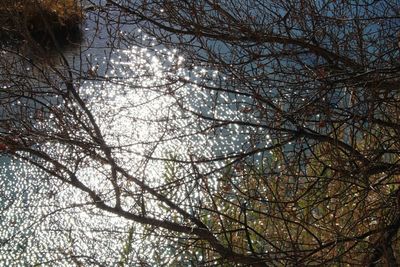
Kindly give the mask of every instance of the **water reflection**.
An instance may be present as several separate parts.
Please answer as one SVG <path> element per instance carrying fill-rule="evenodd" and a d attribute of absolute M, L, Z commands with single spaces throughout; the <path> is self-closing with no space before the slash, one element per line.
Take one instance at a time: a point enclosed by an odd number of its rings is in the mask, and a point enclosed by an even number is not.
<path fill-rule="evenodd" d="M 153 186 L 163 186 L 166 163 L 160 159 L 172 158 L 183 161 L 198 161 L 215 157 L 222 157 L 249 149 L 250 137 L 260 145 L 269 143 L 270 139 L 262 134 L 262 129 L 247 126 L 258 123 L 259 115 L 250 110 L 251 98 L 228 91 L 224 92 L 216 90 L 230 83 L 224 75 L 207 66 L 184 66 L 184 59 L 176 51 L 155 47 L 147 49 L 134 47 L 124 50 L 104 50 L 107 45 L 101 37 L 96 45 L 87 50 L 82 47 L 67 54 L 69 69 L 74 71 L 79 95 L 95 119 L 118 164 Z M 3 257 L 0 261 L 6 265 L 17 262 L 23 265 L 38 262 L 50 264 L 54 261 L 68 262 L 68 255 L 81 255 L 106 265 L 115 264 L 118 260 L 123 242 L 132 226 L 127 221 L 94 208 L 86 193 L 77 190 L 60 181 L 50 180 L 42 172 L 16 161 L 9 161 L 2 169 L 7 171 L 2 180 L 4 184 L 4 194 L 12 194 L 2 200 L 3 211 L 0 235 L 4 244 L 1 248 Z M 107 203 L 114 204 L 113 186 L 109 178 L 110 166 L 94 160 L 78 151 L 72 151 L 68 145 L 43 141 L 40 145 L 42 150 L 68 165 L 74 165 L 70 158 L 83 158 L 76 168 L 76 174 L 83 183 L 95 191 L 100 193 Z M 65 133 L 77 141 L 87 140 L 89 134 L 85 129 L 69 127 L 75 118 L 66 112 L 75 108 L 76 103 L 47 95 L 45 100 L 49 105 L 49 116 L 44 118 L 35 113 L 36 107 L 31 110 L 36 128 L 46 134 L 60 137 Z M 119 186 L 123 189 L 122 206 L 128 210 L 139 210 L 137 187 L 126 181 L 119 181 Z M 170 214 L 161 212 L 160 207 L 150 200 L 147 209 L 163 218 L 169 219 Z M 52 126 L 57 125 L 58 115 L 70 123 L 63 129 Z M 219 168 L 222 162 L 205 162 L 202 168 Z M 249 123 L 242 126 L 238 123 L 224 124 L 228 120 Z M 143 247 L 143 239 L 132 241 L 139 247 Z M 185 196 L 176 195 L 177 200 L 185 201 Z M 142 232 L 141 226 L 135 226 L 135 232 Z M 220 81 L 221 85 L 210 82 L 209 80 Z M 23 208 L 24 204 L 29 206 L 29 212 Z M 12 190 L 13 186 L 18 187 L 21 191 Z M 23 176 L 18 170 L 23 166 Z M 25 108 L 30 105 L 18 103 Z M 204 80 L 209 89 L 204 89 Z M 188 175 L 182 181 L 191 179 Z M 201 197 L 194 192 L 194 198 Z M 215 119 L 207 121 L 206 117 Z M 6 208 L 12 204 L 13 209 Z M 16 114 L 8 110 L 8 114 Z M 78 52 L 79 60 L 75 57 Z"/>

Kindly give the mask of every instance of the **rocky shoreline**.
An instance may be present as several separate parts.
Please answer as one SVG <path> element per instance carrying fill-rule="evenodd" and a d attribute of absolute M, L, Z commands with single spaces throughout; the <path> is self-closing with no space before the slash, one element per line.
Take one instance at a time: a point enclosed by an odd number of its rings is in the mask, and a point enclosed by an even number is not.
<path fill-rule="evenodd" d="M 82 9 L 77 0 L 42 0 L 33 1 L 21 0 L 17 1 L 11 0 L 6 0 L 6 3 L 0 7 L 0 41 L 5 42 L 34 41 L 42 45 L 62 45 L 79 41 L 81 36 L 81 26 L 83 19 Z"/>

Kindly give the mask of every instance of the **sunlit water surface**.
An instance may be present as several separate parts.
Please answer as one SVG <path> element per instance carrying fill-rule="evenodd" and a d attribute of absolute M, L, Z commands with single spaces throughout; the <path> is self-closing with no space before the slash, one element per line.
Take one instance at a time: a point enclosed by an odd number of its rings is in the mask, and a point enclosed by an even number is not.
<path fill-rule="evenodd" d="M 86 80 L 79 88 L 79 94 L 95 117 L 107 143 L 111 148 L 117 163 L 136 177 L 140 177 L 152 186 L 162 185 L 165 162 L 159 159 L 199 160 L 239 152 L 248 148 L 250 136 L 259 135 L 266 145 L 269 141 L 268 136 L 264 136 L 261 129 L 250 129 L 232 124 L 214 130 L 211 122 L 199 120 L 195 114 L 221 119 L 256 121 L 249 112 L 240 112 L 248 99 L 237 97 L 228 93 L 206 91 L 196 85 L 204 80 L 216 80 L 224 82 L 226 78 L 217 71 L 199 66 L 193 66 L 190 71 L 183 67 L 184 59 L 174 51 L 163 49 L 145 49 L 133 47 L 128 50 L 114 51 L 105 73 L 106 81 Z M 88 262 L 106 264 L 116 264 L 120 258 L 129 231 L 141 232 L 142 228 L 128 221 L 100 211 L 93 207 L 87 195 L 67 185 L 49 178 L 44 174 L 30 166 L 3 156 L 1 178 L 1 198 L 0 263 L 4 266 L 19 265 L 24 266 L 39 263 L 61 265 L 68 261 L 71 255 L 78 255 Z M 108 204 L 114 204 L 112 186 L 108 178 L 110 167 L 87 159 L 77 173 L 80 180 L 97 192 L 102 192 L 102 196 Z M 66 150 L 63 145 L 43 144 L 43 148 L 50 154 L 62 161 Z M 150 255 L 151 251 L 143 251 L 145 242 L 151 242 L 152 238 L 148 237 L 145 241 L 139 238 L 134 238 L 132 246 L 137 254 Z M 122 203 L 125 208 L 135 207 L 135 199 L 125 198 Z M 198 165 L 203 169 L 220 167 L 217 162 Z M 157 211 L 157 205 L 148 208 L 168 220 L 170 215 Z M 94 58 L 93 66 L 106 63 L 99 56 Z M 85 134 L 77 130 L 76 135 Z M 129 187 L 128 182 L 120 186 Z"/>

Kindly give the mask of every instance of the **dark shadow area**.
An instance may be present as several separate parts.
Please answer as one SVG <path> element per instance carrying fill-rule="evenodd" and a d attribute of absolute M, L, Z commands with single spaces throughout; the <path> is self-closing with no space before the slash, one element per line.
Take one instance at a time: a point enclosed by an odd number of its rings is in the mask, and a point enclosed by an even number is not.
<path fill-rule="evenodd" d="M 17 46 L 24 43 L 29 43 L 32 48 L 38 46 L 47 49 L 63 49 L 75 44 L 80 43 L 82 39 L 81 25 L 83 20 L 82 10 L 75 0 L 65 0 L 63 1 L 43 1 L 34 3 L 25 1 L 19 1 L 11 2 L 0 7 L 0 45 L 13 46 Z"/>

